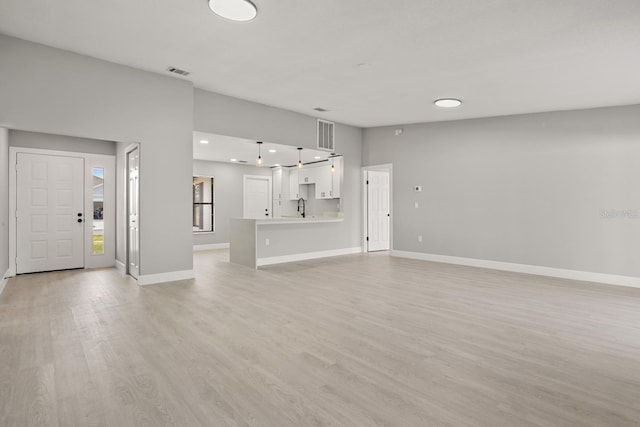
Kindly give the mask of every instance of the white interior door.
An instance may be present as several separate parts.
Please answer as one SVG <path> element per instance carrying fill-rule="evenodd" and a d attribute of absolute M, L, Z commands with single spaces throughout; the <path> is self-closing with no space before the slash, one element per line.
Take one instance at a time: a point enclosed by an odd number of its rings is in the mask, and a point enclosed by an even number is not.
<path fill-rule="evenodd" d="M 243 211 L 245 218 L 263 218 L 271 216 L 271 177 L 267 176 L 252 176 L 244 175 L 244 207 Z"/>
<path fill-rule="evenodd" d="M 140 246 L 139 245 L 139 149 L 136 148 L 127 154 L 127 173 L 128 177 L 127 202 L 128 225 L 127 238 L 127 273 L 137 279 L 139 275 Z"/>
<path fill-rule="evenodd" d="M 389 232 L 390 228 L 390 176 L 388 171 L 367 171 L 367 234 L 368 238 L 367 251 L 374 251 L 389 250 L 390 246 Z"/>
<path fill-rule="evenodd" d="M 25 273 L 78 268 L 84 267 L 84 191 L 84 162 L 83 158 L 23 153 L 18 153 L 16 160 L 16 273 Z"/>

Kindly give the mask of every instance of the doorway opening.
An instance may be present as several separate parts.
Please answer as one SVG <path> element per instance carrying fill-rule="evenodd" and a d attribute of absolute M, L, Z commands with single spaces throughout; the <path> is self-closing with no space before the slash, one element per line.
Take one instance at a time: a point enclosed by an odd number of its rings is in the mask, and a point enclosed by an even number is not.
<path fill-rule="evenodd" d="M 366 252 L 383 251 L 388 251 L 392 249 L 392 164 L 369 166 L 363 168 L 363 250 Z"/>
<path fill-rule="evenodd" d="M 243 182 L 243 214 L 244 218 L 261 218 L 270 217 L 272 213 L 272 176 L 248 175 L 244 175 Z"/>
<path fill-rule="evenodd" d="M 126 273 L 136 279 L 138 278 L 140 273 L 139 220 L 139 165 L 140 159 L 139 146 L 127 150 L 126 158 L 127 184 L 127 224 Z"/>
<path fill-rule="evenodd" d="M 115 263 L 115 156 L 19 147 L 10 147 L 10 163 L 13 169 L 9 175 L 9 208 L 15 215 L 10 215 L 9 270 L 10 275 L 80 268 L 112 267 Z"/>

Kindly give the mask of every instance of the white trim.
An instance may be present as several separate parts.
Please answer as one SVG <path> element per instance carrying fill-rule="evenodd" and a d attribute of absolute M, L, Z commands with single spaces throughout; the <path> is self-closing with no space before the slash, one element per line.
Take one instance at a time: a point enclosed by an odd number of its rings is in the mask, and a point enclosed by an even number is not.
<path fill-rule="evenodd" d="M 125 274 L 126 274 L 126 272 L 125 263 L 121 261 L 116 259 L 115 264 L 116 269 L 121 272 Z"/>
<path fill-rule="evenodd" d="M 225 243 L 204 244 L 198 245 L 193 245 L 193 252 L 200 251 L 219 249 L 226 249 L 230 247 L 230 243 Z"/>
<path fill-rule="evenodd" d="M 629 287 L 640 288 L 640 277 L 626 276 L 581 271 L 531 265 L 503 262 L 451 256 L 394 250 L 391 255 L 397 257 L 461 265 L 521 273 L 561 278 L 573 280 L 593 282 Z"/>
<path fill-rule="evenodd" d="M 5 287 L 8 282 L 10 275 L 10 269 L 7 269 L 7 270 L 0 280 L 0 295 L 1 295 Z"/>
<path fill-rule="evenodd" d="M 299 261 L 321 258 L 344 255 L 360 253 L 362 252 L 362 247 L 354 247 L 350 248 L 347 248 L 312 252 L 280 256 L 273 257 L 259 258 L 256 261 L 256 267 L 275 264 Z"/>
<path fill-rule="evenodd" d="M 191 270 L 175 271 L 170 272 L 153 274 L 141 275 L 137 278 L 138 285 L 143 286 L 159 283 L 169 282 L 183 280 L 193 279 L 195 276 L 194 270 L 192 268 Z"/>

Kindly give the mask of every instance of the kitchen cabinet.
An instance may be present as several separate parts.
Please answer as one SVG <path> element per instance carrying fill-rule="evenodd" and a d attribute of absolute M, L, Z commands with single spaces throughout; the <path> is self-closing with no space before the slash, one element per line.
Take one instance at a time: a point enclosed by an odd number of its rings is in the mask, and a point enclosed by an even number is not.
<path fill-rule="evenodd" d="M 331 163 L 328 162 L 316 168 L 315 197 L 317 199 L 329 199 L 340 198 L 340 180 L 342 167 L 342 158 L 337 157 L 333 159 L 334 171 L 331 170 Z"/>
<path fill-rule="evenodd" d="M 308 199 L 308 185 L 300 185 L 300 173 L 301 169 L 297 168 L 291 168 L 289 171 L 289 200 L 298 200 L 299 198 Z"/>
<path fill-rule="evenodd" d="M 308 184 L 312 184 L 316 182 L 316 175 L 317 167 L 310 166 L 306 166 L 299 170 L 299 184 L 302 185 Z"/>
<path fill-rule="evenodd" d="M 288 168 L 281 168 L 281 167 L 273 169 L 273 200 L 289 200 L 289 175 L 290 173 Z"/>

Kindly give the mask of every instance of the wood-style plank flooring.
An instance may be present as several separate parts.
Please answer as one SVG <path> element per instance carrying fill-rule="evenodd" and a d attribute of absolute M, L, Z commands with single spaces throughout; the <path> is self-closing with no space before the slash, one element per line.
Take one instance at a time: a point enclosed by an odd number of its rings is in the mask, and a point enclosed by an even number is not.
<path fill-rule="evenodd" d="M 227 250 L 195 253 L 196 280 L 141 287 L 114 269 L 58 272 L 20 276 L 10 280 L 0 299 L 0 426 L 326 426 L 640 426 L 640 289 L 634 289 L 396 258 L 381 254 L 355 255 L 266 267 L 257 271 L 229 263 Z"/>

